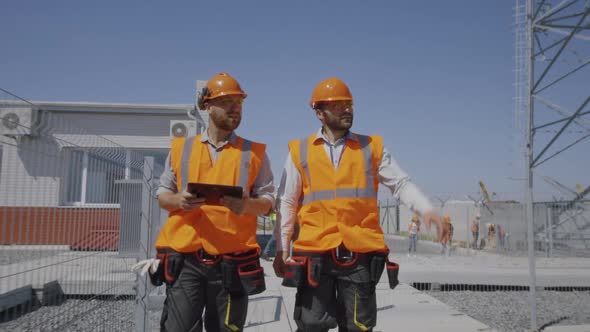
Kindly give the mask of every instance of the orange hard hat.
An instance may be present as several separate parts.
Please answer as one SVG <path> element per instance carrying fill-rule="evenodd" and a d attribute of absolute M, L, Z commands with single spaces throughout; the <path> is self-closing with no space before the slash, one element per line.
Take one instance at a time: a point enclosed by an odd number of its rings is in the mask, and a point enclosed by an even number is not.
<path fill-rule="evenodd" d="M 319 102 L 338 101 L 353 101 L 352 95 L 348 87 L 344 82 L 337 78 L 329 78 L 322 81 L 316 86 L 312 93 L 310 104 L 312 109 L 316 109 Z"/>
<path fill-rule="evenodd" d="M 414 221 L 418 221 L 418 215 L 417 214 L 413 214 L 412 219 L 410 220 Z"/>
<path fill-rule="evenodd" d="M 206 90 L 203 92 L 202 99 L 203 102 L 223 96 L 234 95 L 238 95 L 245 99 L 248 95 L 242 90 L 238 81 L 228 74 L 226 73 L 218 73 L 211 78 L 207 83 Z"/>
<path fill-rule="evenodd" d="M 448 215 L 444 215 L 443 219 L 445 223 L 446 222 L 450 222 L 450 216 Z"/>

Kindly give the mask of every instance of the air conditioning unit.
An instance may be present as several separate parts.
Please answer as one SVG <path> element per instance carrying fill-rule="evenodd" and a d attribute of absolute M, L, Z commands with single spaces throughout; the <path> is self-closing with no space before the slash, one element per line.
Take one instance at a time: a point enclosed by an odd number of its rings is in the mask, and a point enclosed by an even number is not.
<path fill-rule="evenodd" d="M 18 136 L 29 135 L 34 135 L 35 131 L 34 129 L 36 118 L 36 110 L 29 108 L 15 108 L 10 107 L 6 108 L 0 108 L 0 135 Z"/>
<path fill-rule="evenodd" d="M 197 135 L 197 122 L 194 120 L 170 120 L 170 138 L 181 137 L 188 137 Z"/>

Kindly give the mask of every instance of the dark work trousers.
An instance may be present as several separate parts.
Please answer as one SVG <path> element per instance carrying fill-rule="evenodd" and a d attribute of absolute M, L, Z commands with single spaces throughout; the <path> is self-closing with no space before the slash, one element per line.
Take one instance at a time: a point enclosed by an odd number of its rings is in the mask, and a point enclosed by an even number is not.
<path fill-rule="evenodd" d="M 336 264 L 328 257 L 322 263 L 319 285 L 318 287 L 312 287 L 305 283 L 297 289 L 294 317 L 299 332 L 314 332 L 327 331 L 338 326 L 340 332 L 357 331 L 371 331 L 376 323 L 376 303 L 375 284 L 370 281 L 369 266 L 368 262 L 362 259 L 353 267 L 343 267 Z"/>
<path fill-rule="evenodd" d="M 198 332 L 203 331 L 203 323 L 207 332 L 222 331 L 242 331 L 246 319 L 248 304 L 248 296 L 240 285 L 241 291 L 228 293 L 222 284 L 221 263 L 207 265 L 198 261 L 194 255 L 185 255 L 184 265 L 179 276 L 171 286 L 167 284 L 166 298 L 163 310 L 161 323 L 162 331 L 171 332 Z M 203 309 L 206 314 L 203 316 Z"/>

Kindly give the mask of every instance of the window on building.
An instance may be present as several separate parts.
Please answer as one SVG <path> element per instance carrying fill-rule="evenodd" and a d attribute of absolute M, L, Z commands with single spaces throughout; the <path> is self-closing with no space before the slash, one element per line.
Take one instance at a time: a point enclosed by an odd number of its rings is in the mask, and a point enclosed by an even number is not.
<path fill-rule="evenodd" d="M 83 151 L 77 151 L 73 150 L 68 152 L 67 159 L 67 164 L 66 168 L 67 176 L 65 177 L 65 181 L 66 185 L 64 190 L 65 202 L 71 203 L 76 202 L 82 202 L 82 196 L 81 194 L 82 190 L 82 175 L 84 168 L 84 161 L 86 153 Z"/>
<path fill-rule="evenodd" d="M 167 149 L 139 149 L 105 148 L 91 148 L 85 150 L 73 149 L 67 151 L 67 166 L 65 170 L 65 184 L 63 194 L 65 205 L 104 205 L 119 204 L 120 194 L 120 187 L 115 181 L 127 179 L 140 179 L 143 175 L 143 156 L 152 156 L 156 159 L 154 173 L 157 177 L 161 174 L 168 151 Z"/>

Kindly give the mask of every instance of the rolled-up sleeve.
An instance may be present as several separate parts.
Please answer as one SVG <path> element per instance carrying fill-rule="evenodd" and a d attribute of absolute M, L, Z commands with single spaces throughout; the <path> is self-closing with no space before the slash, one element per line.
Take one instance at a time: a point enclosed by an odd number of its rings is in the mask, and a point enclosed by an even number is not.
<path fill-rule="evenodd" d="M 388 150 L 384 148 L 381 162 L 378 169 L 378 175 L 380 183 L 389 188 L 394 196 L 394 197 L 399 198 L 401 202 L 412 210 L 422 214 L 433 210 L 433 206 L 428 199 L 412 181 L 410 177 L 404 172 L 393 157 Z"/>
<path fill-rule="evenodd" d="M 177 193 L 177 187 L 176 176 L 171 166 L 170 153 L 169 153 L 166 159 L 165 164 L 164 170 L 160 177 L 160 182 L 156 194 L 158 197 L 161 193 L 168 192 Z"/>
<path fill-rule="evenodd" d="M 277 198 L 278 202 L 278 213 L 274 232 L 276 241 L 277 251 L 290 251 L 290 243 L 294 230 L 294 226 L 297 221 L 297 212 L 300 206 L 300 198 L 302 194 L 302 181 L 301 176 L 291 158 L 288 154 L 285 164 L 279 187 Z"/>
<path fill-rule="evenodd" d="M 274 179 L 271 167 L 270 161 L 266 153 L 265 153 L 259 172 L 251 189 L 250 196 L 256 198 L 264 198 L 268 199 L 272 203 L 272 207 L 269 212 L 275 209 L 275 192 Z"/>

